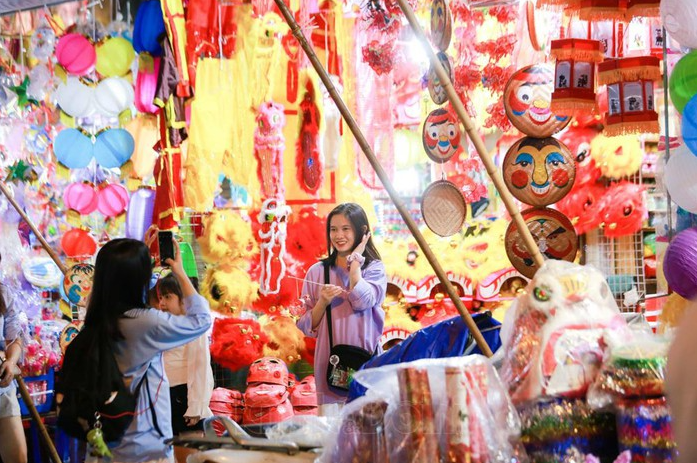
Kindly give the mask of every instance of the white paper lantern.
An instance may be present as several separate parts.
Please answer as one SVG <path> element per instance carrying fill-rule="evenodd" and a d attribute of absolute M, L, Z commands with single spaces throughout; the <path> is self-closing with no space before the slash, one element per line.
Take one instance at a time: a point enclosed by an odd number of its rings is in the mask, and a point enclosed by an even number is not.
<path fill-rule="evenodd" d="M 697 48 L 697 1 L 693 0 L 661 0 L 660 5 L 660 12 L 663 24 L 672 38 L 678 41 L 681 46 L 691 48 Z"/>
<path fill-rule="evenodd" d="M 113 117 L 117 116 L 132 105 L 134 100 L 134 90 L 131 84 L 123 78 L 117 77 L 110 77 L 101 81 L 98 85 L 95 92 L 95 105 L 98 112 L 108 117 Z"/>
<path fill-rule="evenodd" d="M 672 200 L 680 207 L 694 214 L 697 214 L 697 156 L 693 155 L 687 147 L 683 145 L 670 154 L 671 156 L 665 168 L 664 177 L 664 182 Z"/>
<path fill-rule="evenodd" d="M 94 88 L 83 84 L 78 77 L 68 76 L 66 83 L 59 84 L 56 94 L 56 98 L 59 106 L 64 112 L 73 117 L 84 117 L 94 114 Z"/>

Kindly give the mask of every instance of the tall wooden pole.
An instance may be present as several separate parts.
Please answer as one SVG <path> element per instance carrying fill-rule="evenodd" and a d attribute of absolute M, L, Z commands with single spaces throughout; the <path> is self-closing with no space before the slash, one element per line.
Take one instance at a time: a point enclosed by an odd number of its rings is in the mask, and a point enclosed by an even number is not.
<path fill-rule="evenodd" d="M 511 218 L 516 225 L 525 245 L 538 268 L 545 262 L 541 254 L 539 249 L 522 217 L 513 197 L 503 181 L 502 175 L 489 155 L 483 140 L 476 129 L 463 104 L 456 92 L 448 75 L 426 37 L 407 0 L 397 0 L 409 23 L 414 33 L 427 51 L 431 63 L 450 102 L 459 118 L 463 124 L 468 135 L 480 157 Z"/>
<path fill-rule="evenodd" d="M 62 463 L 62 462 L 42 420 L 40 415 L 34 404 L 30 394 L 21 375 L 17 374 L 15 376 L 20 394 L 32 417 L 39 429 L 39 433 L 48 449 L 51 459 L 56 463 Z M 67 268 L 60 260 L 55 252 L 50 246 L 11 194 L 3 181 L 0 181 L 0 190 L 7 198 L 10 203 L 21 217 L 27 223 L 51 258 L 52 258 L 63 274 L 66 274 Z"/>
<path fill-rule="evenodd" d="M 293 14 L 282 0 L 274 0 L 285 20 L 290 27 L 292 32 L 305 52 L 336 105 L 366 157 L 376 173 L 426 258 L 429 262 L 445 290 L 455 305 L 460 315 L 470 330 L 472 335 L 483 354 L 491 358 L 493 354 L 478 328 L 440 264 L 401 199 L 392 186 L 391 182 L 374 153 L 348 108 L 338 93 L 329 76 L 295 20 Z"/>

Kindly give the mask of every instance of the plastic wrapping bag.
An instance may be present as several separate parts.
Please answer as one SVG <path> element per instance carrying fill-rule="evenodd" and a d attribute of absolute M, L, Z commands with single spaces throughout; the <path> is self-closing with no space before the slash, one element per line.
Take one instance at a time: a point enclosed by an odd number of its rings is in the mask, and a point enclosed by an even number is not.
<path fill-rule="evenodd" d="M 607 330 L 624 329 L 626 324 L 618 309 L 608 285 L 601 273 L 596 269 L 562 261 L 547 260 L 526 287 L 526 292 L 515 301 L 502 329 L 504 356 L 500 372 L 502 379 L 508 386 L 512 401 L 518 404 L 544 397 L 582 397 L 596 377 L 603 357 L 603 347 L 601 340 Z"/>
<path fill-rule="evenodd" d="M 442 359 L 427 359 L 359 371 L 353 378 L 369 389 L 366 395 L 346 405 L 341 414 L 341 423 L 336 427 L 333 437 L 327 441 L 321 461 L 334 463 L 433 462 L 439 461 L 483 463 L 527 461 L 523 450 L 517 443 L 520 432 L 519 418 L 497 373 L 484 356 L 474 356 Z"/>
<path fill-rule="evenodd" d="M 665 371 L 669 346 L 669 340 L 643 332 L 631 332 L 632 339 L 624 339 L 613 342 L 607 350 L 600 372 L 596 379 L 588 391 L 587 400 L 590 406 L 597 409 L 610 405 L 617 399 L 643 397 L 656 397 L 663 396 L 664 392 Z"/>
<path fill-rule="evenodd" d="M 312 448 L 321 447 L 326 440 L 332 425 L 335 420 L 326 417 L 310 416 L 294 416 L 293 418 L 277 424 L 266 429 L 265 433 L 268 438 L 275 441 L 290 441 L 296 443 L 299 447 Z"/>

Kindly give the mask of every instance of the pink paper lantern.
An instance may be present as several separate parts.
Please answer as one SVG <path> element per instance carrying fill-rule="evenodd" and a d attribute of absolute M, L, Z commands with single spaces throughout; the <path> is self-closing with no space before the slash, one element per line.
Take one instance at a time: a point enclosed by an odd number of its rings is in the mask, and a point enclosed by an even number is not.
<path fill-rule="evenodd" d="M 88 74 L 94 67 L 96 63 L 96 52 L 93 45 L 82 35 L 75 33 L 63 35 L 59 40 L 56 47 L 56 59 L 69 73 L 80 76 Z"/>
<path fill-rule="evenodd" d="M 160 66 L 160 58 L 153 58 L 152 65 L 142 66 L 136 78 L 135 95 L 135 105 L 138 111 L 145 113 L 155 114 L 159 109 L 153 102 L 155 95 Z"/>
<path fill-rule="evenodd" d="M 129 194 L 125 187 L 119 184 L 108 184 L 99 191 L 98 205 L 97 207 L 100 213 L 101 213 L 107 217 L 116 217 L 125 211 L 129 201 Z"/>
<path fill-rule="evenodd" d="M 80 183 L 72 183 L 65 189 L 63 198 L 66 208 L 74 210 L 83 215 L 89 214 L 98 208 L 98 194 L 92 183 L 82 182 Z"/>

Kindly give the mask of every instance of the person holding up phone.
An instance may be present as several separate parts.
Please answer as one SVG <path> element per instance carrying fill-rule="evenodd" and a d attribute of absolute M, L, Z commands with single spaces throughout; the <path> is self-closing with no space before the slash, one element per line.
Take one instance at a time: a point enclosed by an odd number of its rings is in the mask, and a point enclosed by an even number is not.
<path fill-rule="evenodd" d="M 384 265 L 372 240 L 367 216 L 362 207 L 354 203 L 343 203 L 333 209 L 328 216 L 326 229 L 328 257 L 310 267 L 304 280 L 302 292 L 306 312 L 298 321 L 296 326 L 308 336 L 317 337 L 314 367 L 318 400 L 319 404 L 345 403 L 350 374 L 375 353 L 384 326 L 384 312 L 381 306 L 385 297 L 387 281 Z"/>

